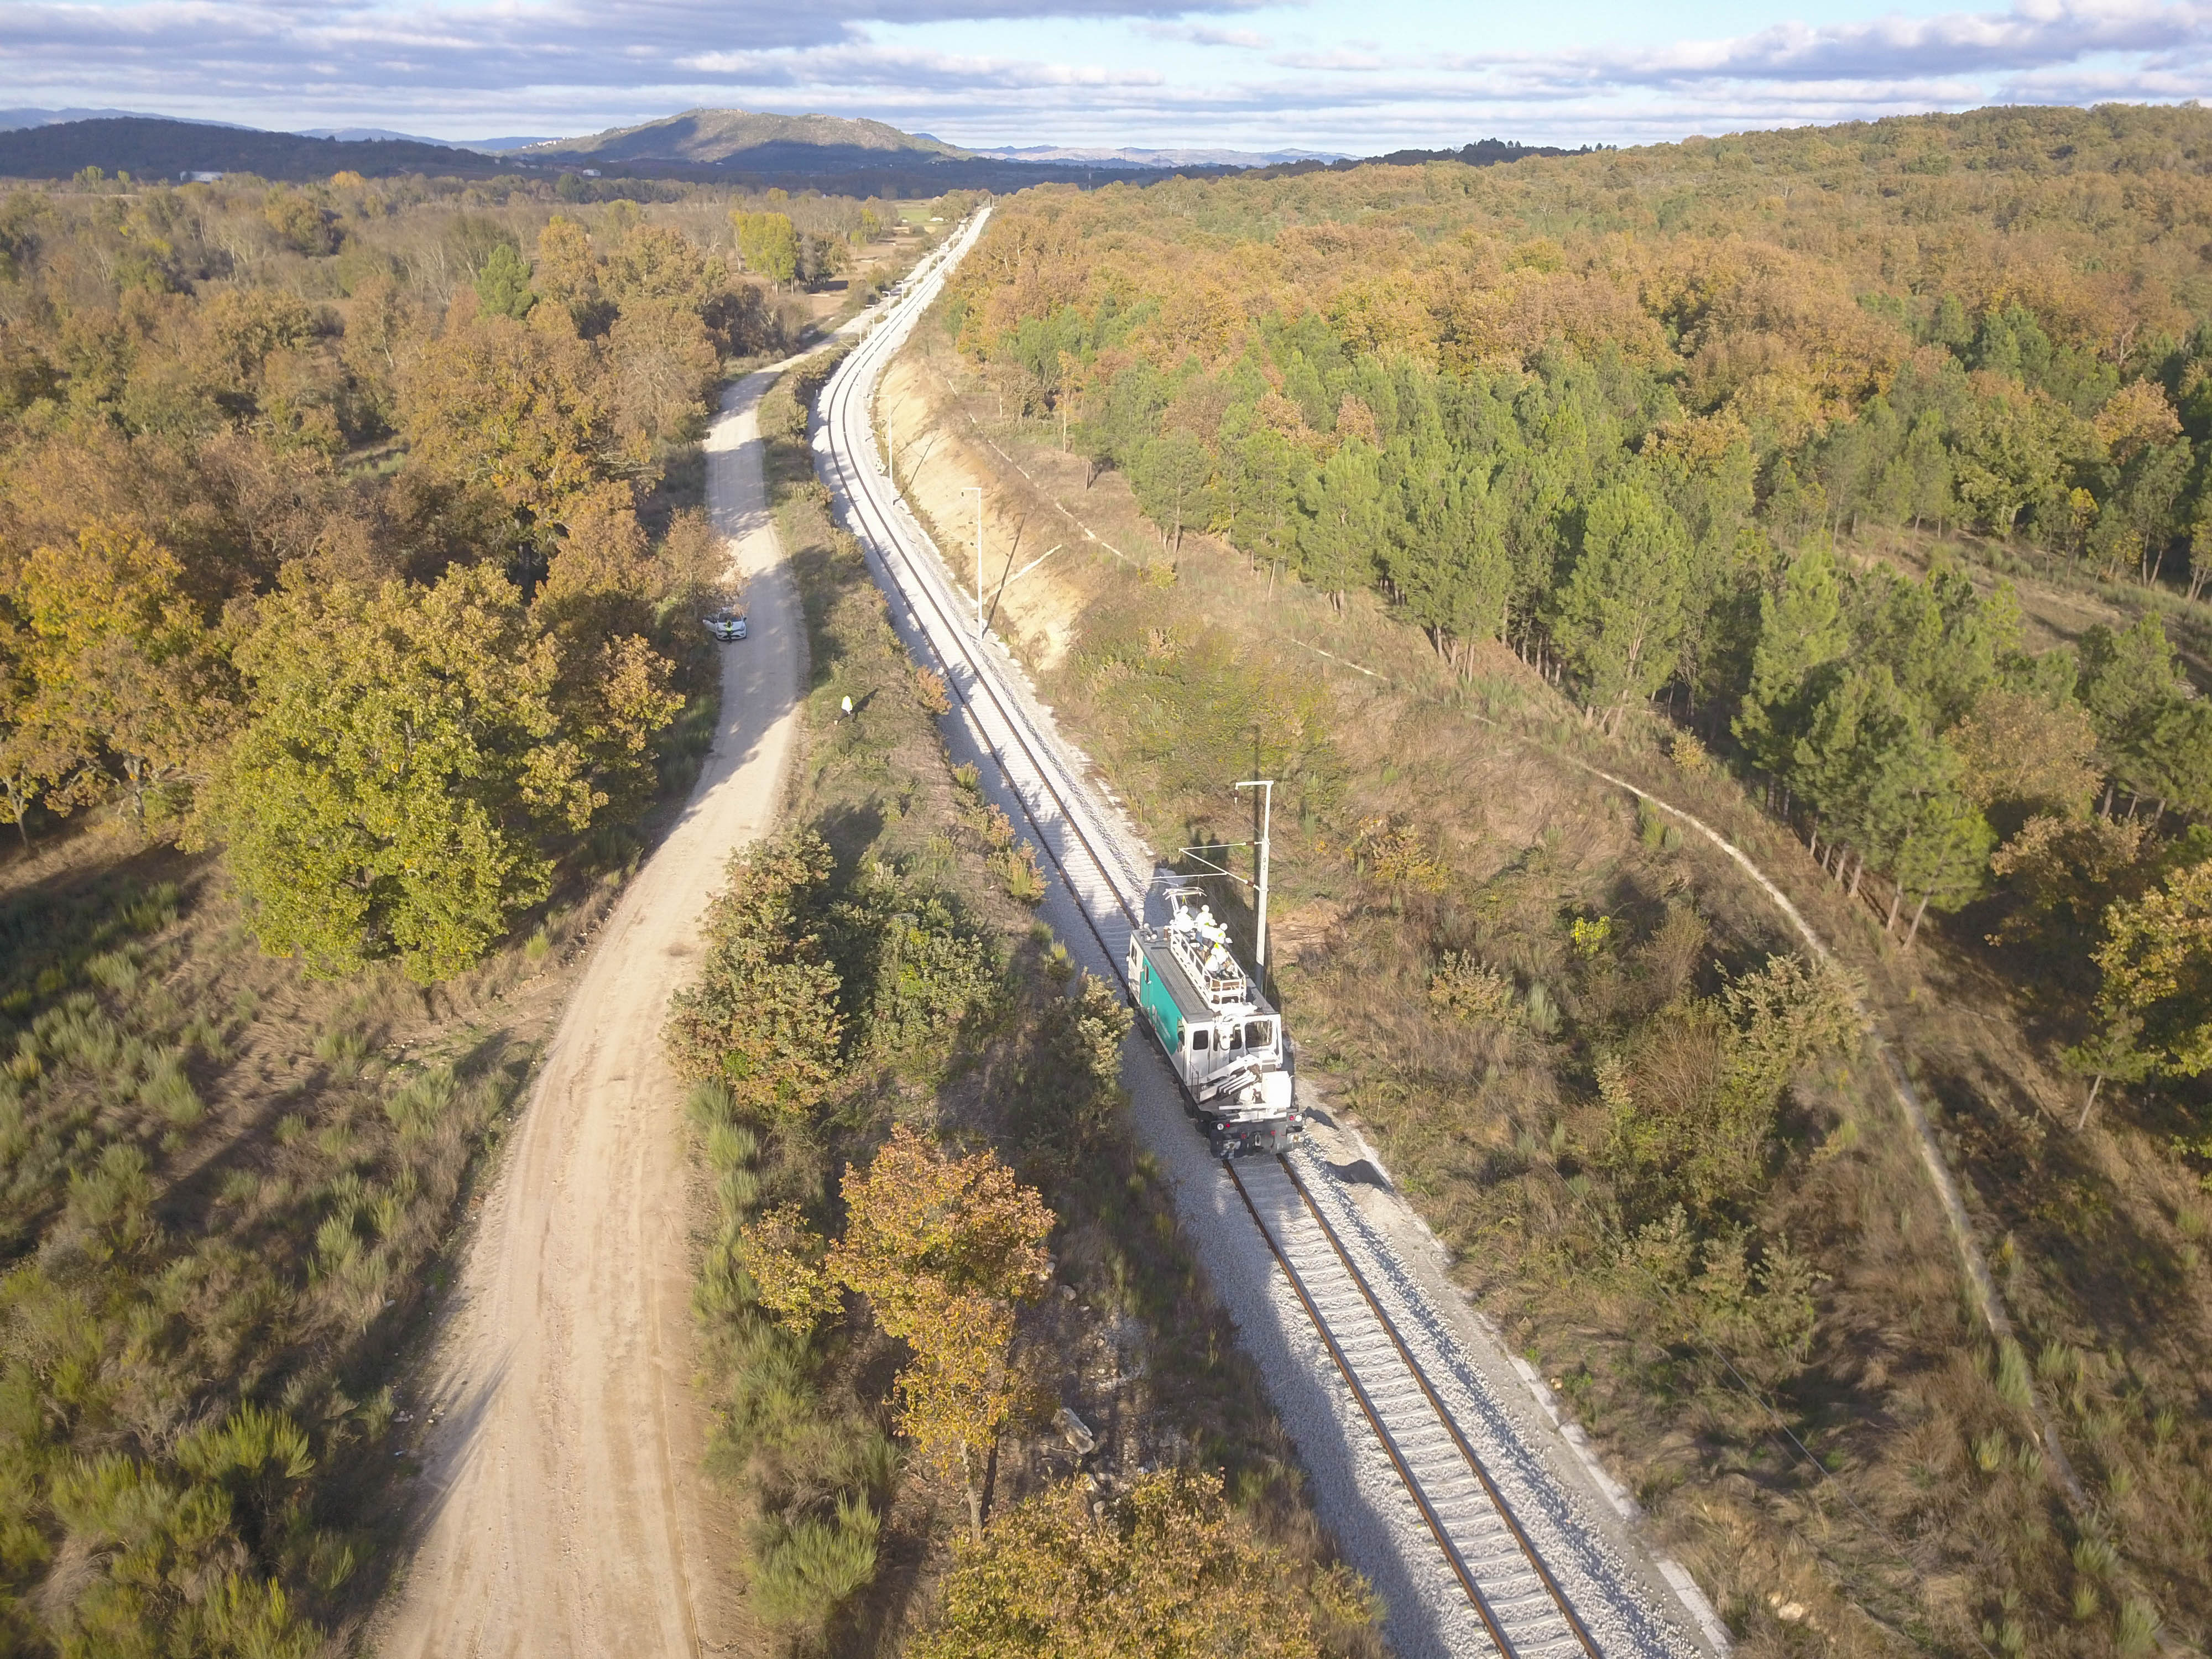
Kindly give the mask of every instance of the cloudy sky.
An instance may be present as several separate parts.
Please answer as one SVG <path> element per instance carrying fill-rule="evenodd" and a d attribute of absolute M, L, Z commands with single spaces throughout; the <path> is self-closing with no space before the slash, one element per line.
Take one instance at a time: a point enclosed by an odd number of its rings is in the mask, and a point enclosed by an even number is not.
<path fill-rule="evenodd" d="M 1446 0 L 1339 0 L 1182 6 L 1167 0 L 0 0 L 0 100 L 12 106 L 114 106 L 284 128 L 368 124 L 453 138 L 585 132 L 706 105 L 875 117 L 963 143 L 1214 144 L 1370 153 L 1401 145 L 1443 146 L 1490 136 L 1555 143 L 1621 143 L 1998 102 L 2173 101 L 2212 94 L 2212 0 L 2021 0 L 1978 11 L 1914 0 L 1711 0 L 1693 8 L 1617 0 L 1450 3 Z"/>

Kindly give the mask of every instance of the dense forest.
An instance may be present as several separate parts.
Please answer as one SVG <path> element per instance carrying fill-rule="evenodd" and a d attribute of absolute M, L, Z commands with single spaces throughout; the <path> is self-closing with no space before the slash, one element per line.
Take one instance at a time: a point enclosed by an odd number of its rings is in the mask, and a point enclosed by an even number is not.
<path fill-rule="evenodd" d="M 1002 527 L 1105 549 L 1012 586 L 999 623 L 1158 842 L 1207 840 L 1242 817 L 1221 780 L 1277 776 L 1278 986 L 1312 1082 L 1362 1118 L 1469 1285 L 1597 1431 L 1752 1651 L 2140 1653 L 2204 1638 L 2212 1500 L 2203 1463 L 2212 1047 L 2212 721 L 2200 692 L 2212 550 L 2212 118 L 2194 109 L 1991 110 L 1468 167 L 1451 162 L 1026 196 L 1001 205 L 911 369 L 940 418 L 939 447 L 904 462 L 944 514 L 982 481 Z M 2017 1340 L 1981 1325 L 1879 1061 L 1857 1055 L 1856 996 L 1929 1103 Z M 1682 820 L 1599 786 L 1592 765 L 1686 807 L 1753 857 L 1836 948 L 1848 984 L 1809 973 L 1801 941 Z"/>
<path fill-rule="evenodd" d="M 2042 899 L 2073 869 L 2172 920 L 2198 913 L 2185 884 L 2161 884 L 2212 847 L 2163 835 L 2212 814 L 2212 708 L 2198 701 L 2158 616 L 2032 651 L 2011 589 L 1978 582 L 1942 554 L 1920 572 L 1855 554 L 1905 532 L 1970 531 L 1998 569 L 2033 551 L 2107 583 L 2124 577 L 2182 605 L 2212 575 L 2212 122 L 2192 110 L 2002 111 L 1740 137 L 1479 171 L 1449 165 L 1091 194 L 1037 192 L 1009 208 L 963 276 L 958 335 L 1012 409 L 1056 421 L 1066 441 L 1124 472 L 1168 542 L 1201 527 L 1332 593 L 1375 588 L 1460 664 L 1474 641 L 1502 638 L 1568 687 L 1607 730 L 1660 696 L 1690 732 L 1740 758 L 1860 892 L 1864 872 L 1884 879 L 1887 923 L 1908 939 L 1924 909 L 1954 910 L 2000 881 Z M 2199 1013 L 2130 927 L 2102 947 L 2105 1019 L 2081 1052 L 2086 1073 L 2201 1071 Z"/>
<path fill-rule="evenodd" d="M 267 945 L 336 970 L 394 953 L 426 981 L 464 967 L 544 889 L 550 859 L 593 835 L 619 835 L 652 787 L 656 744 L 697 684 L 689 632 L 668 628 L 720 580 L 719 554 L 697 511 L 672 514 L 661 476 L 698 433 L 724 362 L 777 345 L 793 322 L 778 292 L 829 267 L 829 249 L 883 222 L 854 204 L 850 228 L 796 229 L 774 204 L 647 218 L 630 202 L 579 219 L 539 205 L 399 196 L 343 177 L 322 191 L 218 187 L 15 195 L 5 204 L 4 342 L 6 659 L 5 816 L 15 823 L 122 796 L 138 821 L 182 838 L 224 841 Z M 390 746 L 433 694 L 464 680 L 466 690 L 390 765 Z M 766 282 L 739 274 L 738 228 L 774 226 Z"/>
<path fill-rule="evenodd" d="M 544 1030 L 511 1012 L 556 985 L 650 833 L 654 805 L 688 785 L 712 724 L 717 684 L 696 615 L 724 597 L 726 550 L 699 508 L 699 434 L 726 365 L 781 348 L 807 319 L 807 286 L 886 228 L 884 206 L 661 189 L 659 200 L 576 201 L 586 191 L 339 177 L 304 188 L 238 179 L 172 189 L 97 178 L 0 197 L 0 808 L 12 847 L 0 908 L 0 1646 L 16 1652 L 306 1654 L 358 1613 L 389 1568 L 392 1351 L 415 1318 L 476 1156 L 515 1098 Z M 745 269 L 743 227 L 773 269 Z"/>

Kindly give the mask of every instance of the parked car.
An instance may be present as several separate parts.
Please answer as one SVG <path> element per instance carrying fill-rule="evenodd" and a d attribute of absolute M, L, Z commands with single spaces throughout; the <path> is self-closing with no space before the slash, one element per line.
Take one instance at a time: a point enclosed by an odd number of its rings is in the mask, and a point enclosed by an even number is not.
<path fill-rule="evenodd" d="M 742 614 L 726 610 L 716 612 L 703 618 L 704 627 L 717 639 L 724 641 L 740 641 L 748 637 L 748 619 Z"/>

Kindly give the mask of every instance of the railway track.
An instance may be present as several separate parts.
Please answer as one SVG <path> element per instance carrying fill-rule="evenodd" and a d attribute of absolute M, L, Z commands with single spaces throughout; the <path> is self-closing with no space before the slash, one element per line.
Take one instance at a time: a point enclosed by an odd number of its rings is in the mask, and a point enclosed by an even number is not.
<path fill-rule="evenodd" d="M 1494 1652 L 1506 1659 L 1678 1659 L 1698 1650 L 1652 1603 L 1479 1379 L 1390 1248 L 1364 1225 L 1311 1154 L 1295 1150 L 1286 1157 L 1232 1160 L 1221 1166 L 1437 1553 L 1474 1615 L 1484 1645 L 1454 1643 L 1453 1650 Z M 1049 737 L 1048 716 L 964 611 L 937 552 L 891 485 L 876 452 L 870 408 L 877 377 L 982 227 L 987 208 L 909 281 L 904 299 L 850 352 L 823 387 L 812 440 L 818 467 L 891 604 L 900 633 L 938 659 L 982 749 L 992 756 L 1110 971 L 1122 984 L 1128 935 L 1142 919 L 1150 862 L 1097 804 L 1077 761 Z"/>
<path fill-rule="evenodd" d="M 1290 1158 L 1226 1161 L 1225 1169 L 1367 1421 L 1499 1654 L 1523 1659 L 1603 1659 L 1605 1650 L 1575 1609 L 1351 1254 L 1316 1204 Z"/>

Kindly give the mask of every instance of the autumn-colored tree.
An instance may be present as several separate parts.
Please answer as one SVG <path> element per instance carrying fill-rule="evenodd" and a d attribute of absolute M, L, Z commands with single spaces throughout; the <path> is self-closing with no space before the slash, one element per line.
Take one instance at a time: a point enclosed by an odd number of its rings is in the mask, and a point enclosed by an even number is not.
<path fill-rule="evenodd" d="M 653 555 L 653 580 L 656 594 L 687 610 L 710 609 L 723 604 L 741 604 L 745 585 L 742 574 L 733 569 L 730 542 L 716 530 L 707 513 L 696 507 L 683 509 L 672 517 L 667 532 Z"/>
<path fill-rule="evenodd" d="M 642 628 L 648 619 L 646 607 L 655 578 L 647 541 L 626 485 L 607 484 L 578 495 L 568 502 L 559 526 L 560 538 L 535 601 L 544 611 L 591 607 L 601 633 Z"/>
<path fill-rule="evenodd" d="M 37 686 L 25 658 L 26 634 L 0 607 L 0 813 L 16 826 L 24 848 L 28 848 L 27 814 L 46 788 L 67 774 L 77 756 L 66 732 L 54 731 L 37 698 Z"/>
<path fill-rule="evenodd" d="M 592 346 L 502 318 L 481 316 L 453 325 L 405 362 L 399 380 L 398 417 L 417 460 L 456 482 L 495 491 L 530 527 L 559 522 L 573 498 L 617 471 L 642 465 L 641 453 L 624 450 L 616 437 L 614 390 Z"/>
<path fill-rule="evenodd" d="M 314 198 L 303 191 L 281 186 L 270 191 L 264 204 L 264 219 L 281 243 L 292 251 L 311 257 L 326 255 L 335 251 L 339 239 L 337 216 Z"/>
<path fill-rule="evenodd" d="M 556 214 L 538 234 L 532 281 L 538 293 L 565 318 L 570 329 L 580 337 L 592 337 L 604 331 L 614 312 L 602 289 L 602 264 L 585 228 L 571 218 Z M 539 309 L 534 318 L 543 326 L 552 321 L 552 311 Z"/>
<path fill-rule="evenodd" d="M 719 358 L 698 311 L 660 299 L 641 299 L 624 304 L 606 339 L 614 379 L 615 430 L 635 442 L 647 444 L 696 436 L 707 413 L 707 397 L 719 373 Z"/>
<path fill-rule="evenodd" d="M 1051 1211 L 988 1151 L 957 1159 L 901 1125 L 866 1170 L 848 1169 L 842 1184 L 848 1226 L 829 1255 L 829 1272 L 867 1300 L 884 1330 L 907 1343 L 914 1357 L 898 1379 L 901 1428 L 932 1462 L 957 1462 L 964 1479 L 973 1534 L 981 1534 L 981 1462 L 1019 1402 L 1020 1390 L 1008 1364 L 1017 1304 L 1041 1295 L 1052 1270 L 1044 1243 L 1056 1221 Z"/>
<path fill-rule="evenodd" d="M 517 910 L 544 896 L 550 867 L 540 842 L 588 826 L 596 804 L 574 744 L 559 732 L 552 696 L 559 666 L 556 645 L 532 629 L 516 589 L 495 568 L 458 565 L 428 590 L 391 580 L 377 589 L 298 580 L 264 602 L 235 656 L 249 683 L 251 718 L 231 756 L 223 793 L 230 861 L 266 949 L 301 957 L 316 974 L 343 974 L 378 957 L 393 957 L 423 983 L 450 977 L 477 960 Z"/>
<path fill-rule="evenodd" d="M 416 337 L 428 330 L 432 319 L 427 307 L 390 276 L 378 272 L 364 278 L 353 292 L 347 312 L 345 330 L 337 350 L 350 386 L 357 428 L 367 436 L 394 429 L 398 417 L 398 381 L 401 363 Z"/>
<path fill-rule="evenodd" d="M 915 1659 L 1322 1659 L 1372 1617 L 1365 1586 L 1345 1567 L 1317 1569 L 1275 1545 L 1224 1499 L 1220 1476 L 1178 1468 L 1144 1474 L 1099 1516 L 1080 1480 L 1059 1484 L 1004 1512 L 981 1536 L 957 1546 L 936 1620 L 915 1647 Z"/>
<path fill-rule="evenodd" d="M 2100 781 L 2094 759 L 2097 736 L 2085 709 L 2071 700 L 2056 705 L 2033 694 L 1999 688 L 1986 692 L 1952 736 L 1960 761 L 1960 784 L 1966 798 L 1985 811 L 2001 803 L 2022 815 L 2043 812 L 2065 817 L 2087 814 Z"/>
<path fill-rule="evenodd" d="M 655 738 L 673 723 L 686 699 L 672 688 L 674 667 L 643 635 L 632 633 L 605 637 L 588 653 L 564 662 L 553 700 L 562 732 L 578 754 L 589 787 L 594 816 L 616 823 L 635 823 L 651 799 L 657 781 Z"/>
<path fill-rule="evenodd" d="M 2096 1079 L 2119 1073 L 2124 1056 L 2141 1055 L 2148 1068 L 2175 1077 L 2196 1077 L 2212 1068 L 2212 860 L 2177 869 L 2158 887 L 2137 898 L 2115 902 L 2106 914 L 2106 939 L 2093 957 L 2103 976 L 2097 1004 L 2103 1034 L 2081 1054 Z"/>
<path fill-rule="evenodd" d="M 2082 945 L 2100 925 L 2106 909 L 2117 896 L 2128 896 L 2149 834 L 2149 824 L 2092 816 L 2085 819 L 2041 815 L 2032 817 L 1990 858 L 1991 872 L 2019 898 L 2021 908 L 2002 922 L 1991 942 L 2008 945 L 2026 939 L 2038 930 L 2048 930 L 2059 944 L 2076 955 L 2087 954 Z"/>
<path fill-rule="evenodd" d="M 27 765 L 55 782 L 52 803 L 64 808 L 120 790 L 142 825 L 165 809 L 179 806 L 191 786 L 204 778 L 232 716 L 232 685 L 215 641 L 179 587 L 183 570 L 173 554 L 136 528 L 105 520 L 85 528 L 70 547 L 40 546 L 25 561 L 15 597 L 25 623 L 20 670 L 30 684 L 30 696 L 17 724 Z"/>
<path fill-rule="evenodd" d="M 710 263 L 684 233 L 665 226 L 641 224 L 630 229 L 611 250 L 603 266 L 602 283 L 625 315 L 641 304 L 668 307 L 696 315 L 726 274 L 719 259 Z"/>
<path fill-rule="evenodd" d="M 767 1211 L 739 1229 L 738 1259 L 751 1279 L 760 1303 L 795 1329 L 805 1331 L 839 1307 L 839 1283 L 823 1266 L 829 1246 L 805 1219 L 797 1206 L 787 1204 Z"/>

